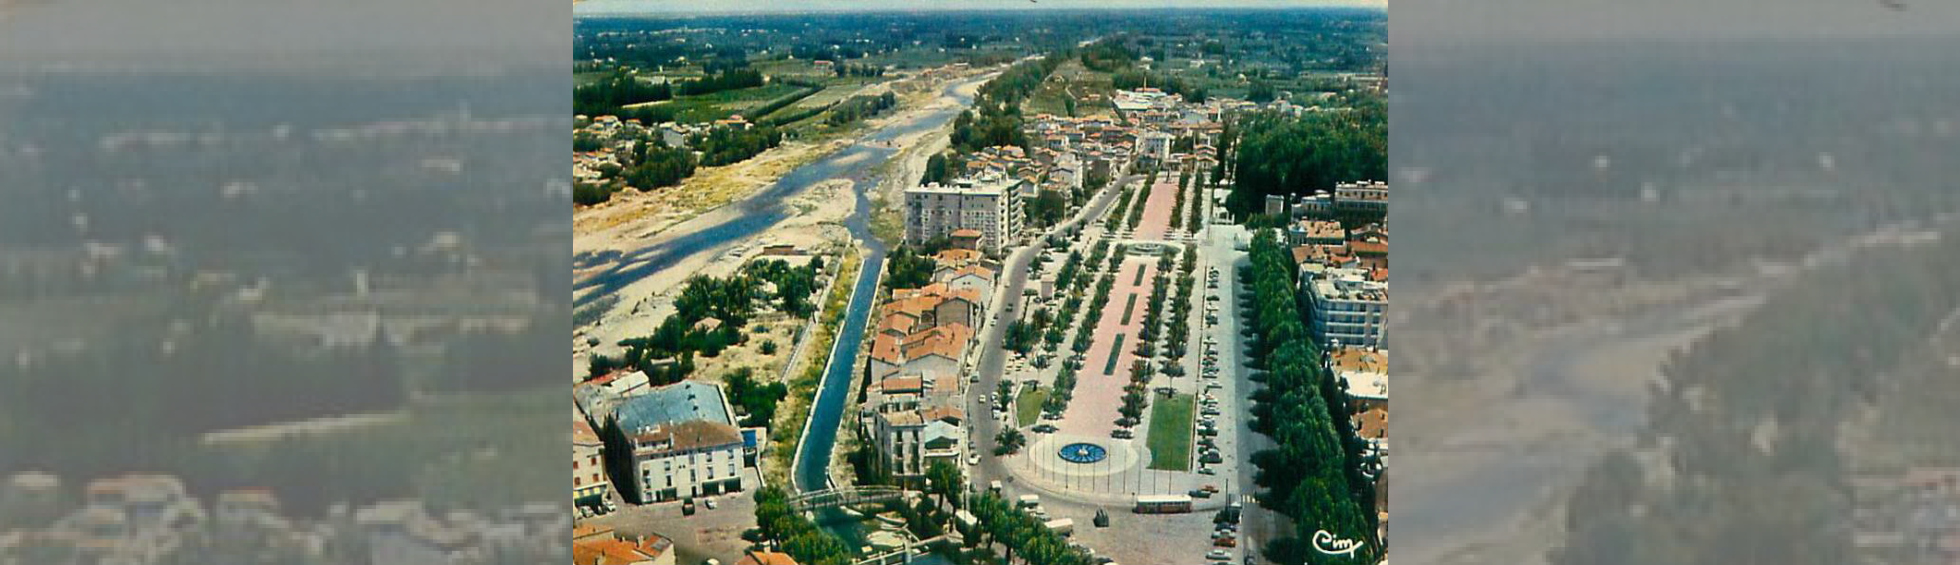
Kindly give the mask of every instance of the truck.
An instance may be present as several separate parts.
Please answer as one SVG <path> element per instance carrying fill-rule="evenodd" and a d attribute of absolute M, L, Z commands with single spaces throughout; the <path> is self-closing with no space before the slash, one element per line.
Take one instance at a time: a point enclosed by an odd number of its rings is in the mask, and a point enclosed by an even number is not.
<path fill-rule="evenodd" d="M 1001 493 L 1003 489 L 1003 484 L 1001 480 L 995 480 L 990 482 L 990 490 L 997 494 Z"/>
<path fill-rule="evenodd" d="M 1018 497 L 1018 508 L 1032 508 L 1040 506 L 1040 499 L 1039 495 L 1033 494 L 1028 494 Z"/>

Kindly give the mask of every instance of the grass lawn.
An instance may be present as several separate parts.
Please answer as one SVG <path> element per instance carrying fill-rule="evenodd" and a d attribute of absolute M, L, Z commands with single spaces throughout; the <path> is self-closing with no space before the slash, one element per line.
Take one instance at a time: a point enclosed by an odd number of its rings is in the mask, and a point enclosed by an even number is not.
<path fill-rule="evenodd" d="M 1187 394 L 1179 394 L 1168 398 L 1157 398 L 1153 405 L 1147 445 L 1152 453 L 1152 459 L 1148 468 L 1154 470 L 1188 471 L 1192 446 L 1193 420 L 1195 398 Z"/>
<path fill-rule="evenodd" d="M 1022 391 L 1016 399 L 1016 420 L 1018 427 L 1030 427 L 1036 423 L 1041 413 L 1041 408 L 1049 395 L 1049 389 L 1045 387 Z"/>

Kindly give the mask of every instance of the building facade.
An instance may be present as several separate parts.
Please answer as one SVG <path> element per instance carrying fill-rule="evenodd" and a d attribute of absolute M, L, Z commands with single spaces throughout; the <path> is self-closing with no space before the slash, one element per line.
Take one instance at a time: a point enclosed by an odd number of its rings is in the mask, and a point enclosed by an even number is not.
<path fill-rule="evenodd" d="M 949 237 L 955 230 L 972 229 L 980 232 L 978 250 L 993 252 L 1001 251 L 1020 231 L 1022 215 L 1020 194 L 1026 181 L 1007 177 L 988 177 L 980 179 L 957 179 L 949 186 L 935 183 L 905 190 L 905 241 L 916 245 L 938 237 Z"/>
<path fill-rule="evenodd" d="M 1333 205 L 1336 211 L 1350 214 L 1373 215 L 1386 215 L 1389 189 L 1387 183 L 1380 181 L 1365 181 L 1367 182 L 1344 183 L 1338 184 L 1335 191 Z"/>
<path fill-rule="evenodd" d="M 743 471 L 743 441 L 738 429 L 725 423 L 697 420 L 669 424 L 633 434 L 633 477 L 641 502 L 657 502 L 743 491 L 747 489 L 746 475 Z"/>
<path fill-rule="evenodd" d="M 1386 283 L 1370 280 L 1368 270 L 1354 268 L 1324 269 L 1303 284 L 1311 305 L 1311 330 L 1315 339 L 1324 348 L 1332 348 L 1337 344 L 1341 346 L 1386 347 L 1384 315 L 1388 298 Z"/>
<path fill-rule="evenodd" d="M 611 463 L 620 482 L 616 486 L 624 497 L 642 504 L 747 490 L 749 482 L 744 455 L 745 443 L 719 386 L 690 380 L 650 389 L 646 393 L 622 400 L 607 419 L 605 453 L 616 454 Z"/>
<path fill-rule="evenodd" d="M 603 456 L 603 441 L 587 422 L 575 416 L 574 423 L 573 442 L 574 504 L 579 505 L 591 505 L 602 504 L 609 496 L 610 484 L 606 477 Z"/>

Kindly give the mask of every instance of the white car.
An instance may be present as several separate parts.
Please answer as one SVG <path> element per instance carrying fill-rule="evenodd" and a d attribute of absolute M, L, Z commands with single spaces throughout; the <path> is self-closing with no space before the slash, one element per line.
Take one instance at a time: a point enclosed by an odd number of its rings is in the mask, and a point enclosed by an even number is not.
<path fill-rule="evenodd" d="M 976 452 L 969 455 L 967 462 L 969 466 L 975 466 L 979 465 L 980 461 L 980 455 Z"/>
<path fill-rule="evenodd" d="M 1207 558 L 1215 560 L 1229 560 L 1230 556 L 1230 553 L 1221 549 L 1214 549 L 1207 553 Z"/>

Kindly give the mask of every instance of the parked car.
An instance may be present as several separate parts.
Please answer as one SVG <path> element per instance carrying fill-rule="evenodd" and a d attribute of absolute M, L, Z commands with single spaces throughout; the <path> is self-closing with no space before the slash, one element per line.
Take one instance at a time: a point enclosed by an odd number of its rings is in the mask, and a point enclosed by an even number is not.
<path fill-rule="evenodd" d="M 1031 430 L 1038 433 L 1053 433 L 1057 431 L 1057 427 L 1051 424 L 1047 424 L 1043 423 L 1032 427 Z"/>
<path fill-rule="evenodd" d="M 1216 471 L 1213 467 L 1205 466 L 1199 469 L 1198 472 L 1199 474 L 1208 476 L 1212 476 L 1216 475 Z"/>
<path fill-rule="evenodd" d="M 1229 560 L 1230 556 L 1230 552 L 1220 549 L 1214 549 L 1207 553 L 1207 558 L 1218 560 Z"/>
<path fill-rule="evenodd" d="M 1187 493 L 1191 498 L 1210 498 L 1213 493 L 1199 489 L 1193 489 Z"/>
<path fill-rule="evenodd" d="M 1112 431 L 1112 437 L 1119 439 L 1132 439 L 1134 436 L 1132 431 L 1126 428 L 1120 428 Z"/>

